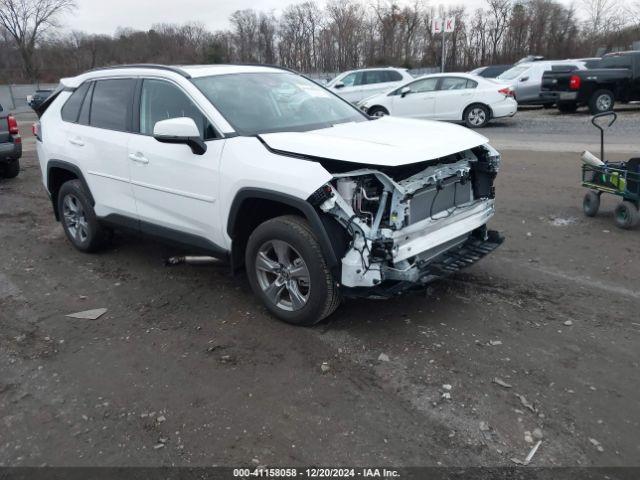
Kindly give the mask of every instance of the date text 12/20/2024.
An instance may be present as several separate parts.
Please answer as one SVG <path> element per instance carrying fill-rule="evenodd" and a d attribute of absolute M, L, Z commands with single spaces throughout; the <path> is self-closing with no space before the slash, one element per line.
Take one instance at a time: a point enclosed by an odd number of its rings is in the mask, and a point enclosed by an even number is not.
<path fill-rule="evenodd" d="M 399 478 L 400 474 L 397 470 L 382 468 L 300 468 L 240 468 L 233 470 L 233 476 L 239 478 L 293 478 L 297 477 L 304 478 Z"/>

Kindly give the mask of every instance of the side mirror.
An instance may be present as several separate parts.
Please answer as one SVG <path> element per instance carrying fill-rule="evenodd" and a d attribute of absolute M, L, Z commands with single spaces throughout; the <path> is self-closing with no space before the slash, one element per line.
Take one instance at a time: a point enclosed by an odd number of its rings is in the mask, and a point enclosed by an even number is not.
<path fill-rule="evenodd" d="M 200 133 L 196 124 L 192 118 L 184 117 L 179 117 L 160 121 L 155 124 L 153 132 L 154 138 L 161 143 L 178 144 L 184 144 L 190 147 L 193 154 L 202 155 L 207 151 L 207 147 L 205 143 L 201 138 Z"/>
<path fill-rule="evenodd" d="M 335 90 L 336 89 L 340 89 L 346 86 L 345 85 L 343 82 L 340 81 L 338 82 L 334 85 Z"/>
<path fill-rule="evenodd" d="M 527 75 L 526 77 L 522 77 L 520 80 L 520 82 L 525 82 L 529 80 L 529 78 Z"/>
<path fill-rule="evenodd" d="M 411 87 L 409 86 L 404 86 L 400 91 L 402 99 L 403 98 L 411 92 Z"/>

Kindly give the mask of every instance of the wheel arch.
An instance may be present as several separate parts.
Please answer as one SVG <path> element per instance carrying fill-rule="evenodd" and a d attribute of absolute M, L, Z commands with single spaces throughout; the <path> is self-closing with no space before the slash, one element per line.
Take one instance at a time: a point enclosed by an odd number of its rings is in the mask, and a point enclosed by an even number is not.
<path fill-rule="evenodd" d="M 58 209 L 58 204 L 57 199 L 58 193 L 62 185 L 67 181 L 76 179 L 80 181 L 88 197 L 92 207 L 95 205 L 95 201 L 83 174 L 79 167 L 71 163 L 59 160 L 50 160 L 47 164 L 47 187 L 52 203 L 56 220 L 60 221 L 60 215 Z"/>
<path fill-rule="evenodd" d="M 291 214 L 300 215 L 306 219 L 319 242 L 328 265 L 332 269 L 337 268 L 339 264 L 337 253 L 340 245 L 335 242 L 335 236 L 333 229 L 337 223 L 319 213 L 308 201 L 280 192 L 257 188 L 244 188 L 237 193 L 231 205 L 227 222 L 227 233 L 232 240 L 231 257 L 232 270 L 238 269 L 244 262 L 244 253 L 248 238 L 256 227 L 265 221 L 282 215 Z"/>
<path fill-rule="evenodd" d="M 488 109 L 489 113 L 489 117 L 488 121 L 492 119 L 494 115 L 493 110 L 490 105 L 487 104 L 479 101 L 473 101 L 463 108 L 462 112 L 461 121 L 465 121 L 466 114 L 469 109 L 474 106 L 479 105 L 477 106 L 482 106 Z"/>

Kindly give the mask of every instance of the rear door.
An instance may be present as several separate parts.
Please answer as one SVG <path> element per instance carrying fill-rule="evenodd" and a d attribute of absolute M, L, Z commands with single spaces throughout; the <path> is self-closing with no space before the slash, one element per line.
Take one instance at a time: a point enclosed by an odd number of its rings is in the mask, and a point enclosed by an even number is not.
<path fill-rule="evenodd" d="M 129 142 L 128 155 L 131 171 L 131 178 L 142 229 L 166 236 L 176 234 L 188 243 L 200 244 L 203 248 L 212 247 L 208 242 L 218 245 L 223 244 L 218 210 L 219 188 L 219 164 L 225 140 L 218 136 L 208 118 L 203 114 L 194 101 L 179 85 L 164 79 L 145 78 L 140 84 L 136 102 L 136 133 Z M 154 125 L 159 121 L 178 117 L 188 117 L 194 120 L 207 146 L 206 154 L 196 156 L 187 145 L 160 143 L 153 136 Z"/>
<path fill-rule="evenodd" d="M 358 101 L 377 94 L 385 92 L 394 86 L 398 82 L 402 80 L 402 76 L 398 72 L 387 70 L 370 70 L 362 72 L 361 81 L 361 89 L 360 89 Z"/>
<path fill-rule="evenodd" d="M 392 102 L 393 108 L 391 114 L 401 116 L 419 118 L 431 118 L 434 116 L 436 99 L 436 92 L 439 81 L 439 77 L 430 77 L 432 78 L 419 79 L 405 86 L 410 86 L 410 92 L 403 96 L 400 91 L 402 88 L 397 89 L 394 93 Z"/>
<path fill-rule="evenodd" d="M 477 82 L 463 77 L 455 77 L 442 77 L 436 93 L 436 101 L 434 114 L 434 118 L 442 120 L 462 120 L 463 109 L 472 102 L 475 90 L 478 84 Z"/>
<path fill-rule="evenodd" d="M 137 217 L 134 199 L 130 182 L 130 170 L 128 158 L 128 143 L 131 135 L 132 109 L 136 80 L 128 78 L 113 78 L 83 84 L 70 98 L 62 109 L 62 118 L 68 122 L 67 139 L 69 155 L 81 168 L 96 203 L 95 208 L 97 216 L 118 215 L 133 218 Z M 77 102 L 82 105 L 77 111 Z"/>

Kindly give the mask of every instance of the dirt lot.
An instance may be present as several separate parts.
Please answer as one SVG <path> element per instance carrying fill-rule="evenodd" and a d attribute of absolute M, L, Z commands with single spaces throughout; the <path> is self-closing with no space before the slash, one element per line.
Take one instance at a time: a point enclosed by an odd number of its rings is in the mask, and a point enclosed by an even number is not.
<path fill-rule="evenodd" d="M 602 214 L 593 220 L 582 217 L 579 161 L 575 154 L 506 150 L 498 185 L 498 212 L 491 225 L 505 234 L 506 244 L 483 262 L 420 293 L 382 302 L 348 301 L 330 320 L 312 329 L 294 328 L 271 319 L 251 294 L 244 277 L 231 277 L 225 267 L 163 266 L 163 259 L 175 250 L 143 239 L 118 234 L 113 247 L 100 255 L 82 255 L 73 249 L 54 220 L 33 151 L 26 153 L 20 177 L 0 184 L 0 465 L 390 465 L 513 465 L 513 458 L 522 460 L 540 435 L 544 439 L 532 465 L 640 465 L 640 315 L 640 231 L 620 231 L 612 224 L 613 201 L 604 201 Z M 67 318 L 65 314 L 104 306 L 109 311 L 96 321 Z"/>

